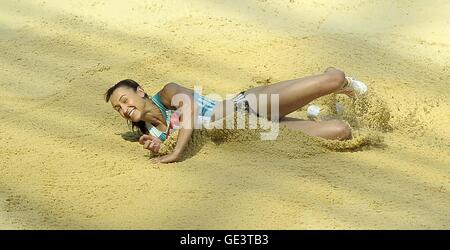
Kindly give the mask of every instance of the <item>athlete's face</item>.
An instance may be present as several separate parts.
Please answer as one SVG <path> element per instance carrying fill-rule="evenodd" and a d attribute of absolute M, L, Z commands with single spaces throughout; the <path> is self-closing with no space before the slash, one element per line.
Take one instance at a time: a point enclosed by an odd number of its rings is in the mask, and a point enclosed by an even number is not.
<path fill-rule="evenodd" d="M 145 111 L 145 93 L 142 88 L 138 87 L 139 88 L 135 91 L 131 88 L 125 86 L 115 89 L 110 98 L 110 103 L 111 101 L 112 106 L 123 118 L 131 121 L 136 122 L 143 120 L 143 118 Z"/>

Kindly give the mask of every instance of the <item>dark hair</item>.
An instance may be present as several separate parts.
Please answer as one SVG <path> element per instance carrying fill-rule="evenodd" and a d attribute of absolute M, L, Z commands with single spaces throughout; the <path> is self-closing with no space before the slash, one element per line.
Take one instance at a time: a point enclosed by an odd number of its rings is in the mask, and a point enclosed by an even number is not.
<path fill-rule="evenodd" d="M 110 88 L 105 92 L 104 97 L 106 102 L 109 102 L 110 98 L 112 94 L 117 88 L 122 87 L 127 87 L 132 89 L 137 92 L 137 88 L 141 86 L 136 82 L 133 80 L 129 79 L 125 79 L 125 80 L 120 81 Z M 137 122 L 131 122 L 132 126 L 131 125 L 131 129 L 134 133 L 134 129 L 135 127 L 139 128 L 139 129 L 142 134 L 148 134 L 149 132 L 146 126 L 144 121 L 141 121 Z M 149 98 L 149 97 L 146 92 L 143 98 Z M 127 123 L 129 126 L 129 123 L 127 119 Z"/>

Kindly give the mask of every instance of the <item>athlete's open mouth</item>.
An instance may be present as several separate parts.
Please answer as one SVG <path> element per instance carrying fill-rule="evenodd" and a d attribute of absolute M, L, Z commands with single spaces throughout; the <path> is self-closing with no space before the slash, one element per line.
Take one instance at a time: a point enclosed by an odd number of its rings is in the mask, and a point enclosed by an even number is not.
<path fill-rule="evenodd" d="M 131 119 L 131 116 L 134 112 L 136 108 L 132 108 L 127 114 L 129 118 L 130 117 Z"/>

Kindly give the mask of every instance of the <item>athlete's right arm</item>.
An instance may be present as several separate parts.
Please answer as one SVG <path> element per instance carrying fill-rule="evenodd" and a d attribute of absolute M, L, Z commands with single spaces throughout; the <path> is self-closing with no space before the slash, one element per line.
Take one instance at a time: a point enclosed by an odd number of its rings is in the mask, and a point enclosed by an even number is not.
<path fill-rule="evenodd" d="M 177 142 L 173 152 L 167 155 L 151 159 L 154 163 L 168 163 L 178 161 L 181 159 L 181 156 L 184 151 L 185 150 L 192 135 L 194 127 L 194 122 L 196 115 L 198 111 L 197 106 L 194 100 L 194 91 L 175 83 L 170 83 L 165 85 L 163 89 L 160 93 L 161 99 L 164 104 L 165 101 L 165 105 L 177 109 L 180 113 L 180 122 L 181 126 L 179 132 Z"/>

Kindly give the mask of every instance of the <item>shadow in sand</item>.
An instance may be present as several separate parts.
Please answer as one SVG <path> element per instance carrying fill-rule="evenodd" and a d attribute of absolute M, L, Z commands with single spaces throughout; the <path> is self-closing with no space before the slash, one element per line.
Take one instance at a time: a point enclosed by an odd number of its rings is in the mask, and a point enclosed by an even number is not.
<path fill-rule="evenodd" d="M 45 200 L 39 199 L 29 194 L 25 194 L 9 186 L 2 184 L 0 190 L 3 194 L 9 197 L 6 199 L 8 210 L 1 212 L 6 212 L 14 222 L 19 224 L 25 226 L 25 229 L 54 229 L 81 228 L 85 227 L 96 228 L 96 226 L 87 224 L 83 222 L 75 220 L 67 216 L 63 218 L 58 214 L 58 210 L 52 210 L 54 204 L 51 202 L 46 203 Z"/>
<path fill-rule="evenodd" d="M 141 135 L 137 132 L 128 131 L 126 132 L 120 133 L 121 136 L 124 140 L 132 142 L 138 142 Z"/>

